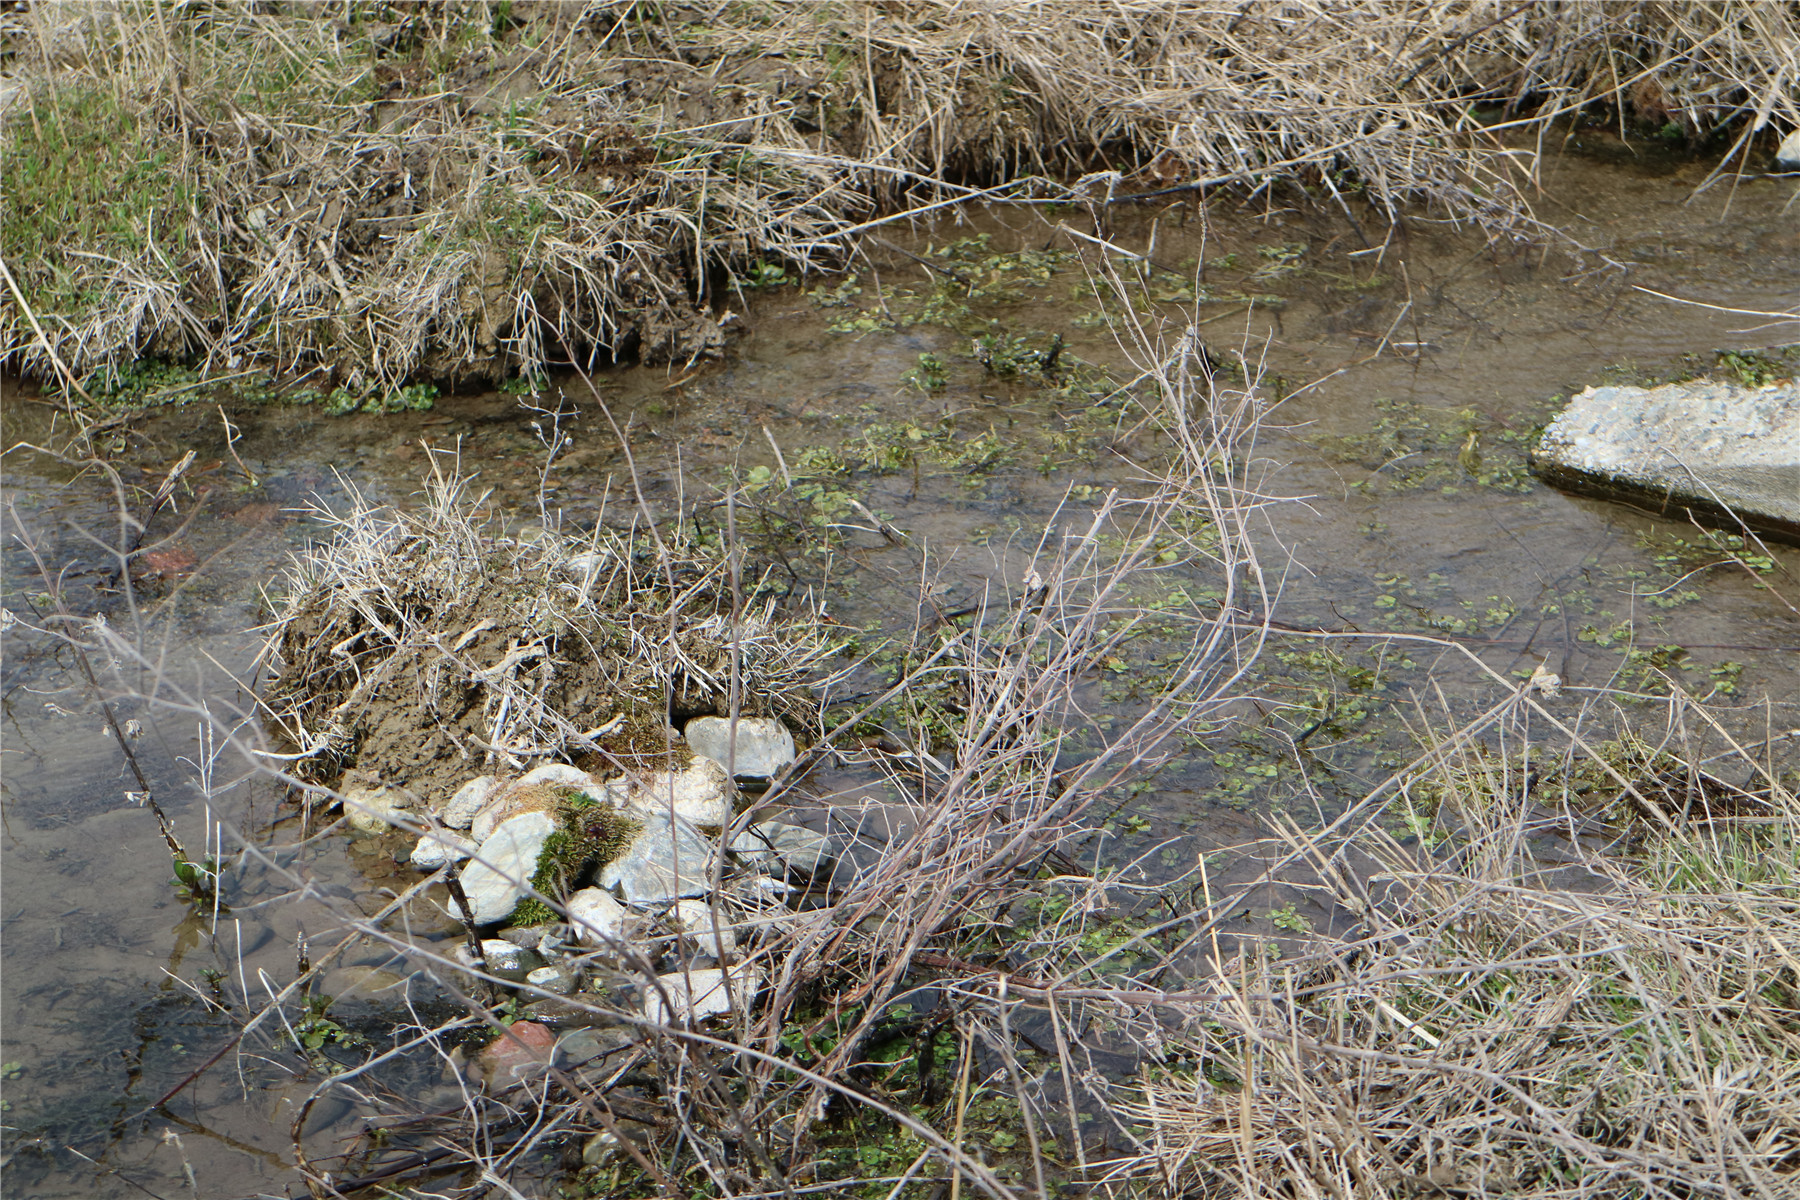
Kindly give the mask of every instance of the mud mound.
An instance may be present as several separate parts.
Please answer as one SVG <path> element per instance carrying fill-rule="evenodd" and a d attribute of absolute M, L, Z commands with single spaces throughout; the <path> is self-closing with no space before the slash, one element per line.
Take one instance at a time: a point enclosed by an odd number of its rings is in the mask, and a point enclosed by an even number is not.
<path fill-rule="evenodd" d="M 358 500 L 347 514 L 323 514 L 338 527 L 334 539 L 306 553 L 294 570 L 269 640 L 273 682 L 265 698 L 282 733 L 301 751 L 296 773 L 324 781 L 350 767 L 423 793 L 444 791 L 488 766 L 516 770 L 537 759 L 571 759 L 616 767 L 666 751 L 668 722 L 728 709 L 733 631 L 731 592 L 723 556 L 697 544 L 599 530 L 578 541 L 551 534 L 528 540 L 504 535 L 482 500 L 465 497 L 461 480 L 437 478 L 419 509 L 380 509 Z M 817 719 L 808 680 L 827 649 L 810 621 L 777 617 L 773 600 L 758 601 L 752 584 L 736 624 L 743 713 L 779 717 L 803 731 Z"/>

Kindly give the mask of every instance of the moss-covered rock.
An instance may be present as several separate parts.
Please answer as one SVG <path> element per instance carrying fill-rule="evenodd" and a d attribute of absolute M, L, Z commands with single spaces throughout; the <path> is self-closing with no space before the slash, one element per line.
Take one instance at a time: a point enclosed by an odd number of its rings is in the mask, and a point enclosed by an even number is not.
<path fill-rule="evenodd" d="M 609 803 L 563 785 L 544 785 L 544 790 L 557 792 L 548 810 L 555 817 L 557 828 L 545 838 L 529 885 L 538 896 L 526 895 L 512 912 L 510 920 L 513 925 L 533 925 L 561 919 L 540 896 L 561 903 L 579 887 L 585 874 L 618 858 L 641 832 L 643 822 Z"/>

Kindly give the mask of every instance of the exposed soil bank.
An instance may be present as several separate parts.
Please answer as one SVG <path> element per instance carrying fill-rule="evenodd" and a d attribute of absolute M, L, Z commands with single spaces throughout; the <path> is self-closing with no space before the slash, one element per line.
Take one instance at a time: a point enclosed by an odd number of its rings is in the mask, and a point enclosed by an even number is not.
<path fill-rule="evenodd" d="M 567 4 L 200 7 L 38 5 L 14 18 L 0 145 L 9 192 L 0 244 L 17 286 L 0 298 L 0 360 L 42 379 L 110 388 L 121 368 L 149 355 L 198 363 L 207 377 L 269 372 L 301 378 L 340 408 L 389 401 L 407 380 L 502 379 L 575 355 L 686 362 L 718 353 L 730 292 L 841 262 L 872 218 L 967 197 L 1074 199 L 1100 218 L 1123 199 L 1193 187 L 1293 185 L 1367 223 L 1418 200 L 1502 235 L 1539 233 L 1527 202 L 1537 157 L 1516 138 L 1578 113 L 1667 139 L 1729 147 L 1728 164 L 1758 170 L 1800 111 L 1786 77 L 1800 30 L 1791 7 L 1748 3 L 1462 6 L 1383 0 L 1345 6 L 1127 3 L 1056 10 L 940 4 L 593 8 Z"/>

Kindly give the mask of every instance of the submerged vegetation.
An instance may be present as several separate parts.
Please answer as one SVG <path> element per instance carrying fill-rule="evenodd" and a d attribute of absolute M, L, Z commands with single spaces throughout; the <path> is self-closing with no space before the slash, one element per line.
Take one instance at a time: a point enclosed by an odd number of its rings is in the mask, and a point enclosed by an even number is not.
<path fill-rule="evenodd" d="M 1558 120 L 1601 118 L 1642 136 L 1728 147 L 1727 164 L 1755 165 L 1774 131 L 1800 124 L 1790 65 L 1797 20 L 1789 6 L 1731 1 L 1544 6 L 1373 0 L 1343 5 L 1258 3 L 1233 8 L 1134 1 L 1044 15 L 1035 7 L 937 4 L 630 6 L 508 3 L 31 6 L 9 21 L 0 163 L 8 182 L 0 249 L 17 285 L 0 298 L 0 360 L 88 395 L 146 356 L 193 364 L 208 379 L 256 370 L 324 383 L 342 407 L 378 402 L 407 383 L 534 374 L 552 361 L 634 353 L 653 363 L 715 355 L 725 338 L 716 314 L 735 289 L 762 289 L 840 267 L 870 226 L 960 200 L 1061 202 L 1095 214 L 1138 198 L 1226 188 L 1301 188 L 1316 202 L 1379 220 L 1420 201 L 1502 238 L 1543 236 L 1529 208 L 1534 136 Z M 1256 267 L 1263 280 L 1295 268 L 1294 254 L 1271 250 Z"/>

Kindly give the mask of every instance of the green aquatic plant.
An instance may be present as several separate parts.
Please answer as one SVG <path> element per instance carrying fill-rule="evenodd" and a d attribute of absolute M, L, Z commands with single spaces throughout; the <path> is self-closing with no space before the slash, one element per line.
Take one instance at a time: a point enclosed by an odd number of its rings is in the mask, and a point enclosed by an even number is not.
<path fill-rule="evenodd" d="M 738 285 L 749 290 L 769 290 L 784 286 L 792 282 L 784 265 L 778 262 L 763 260 L 753 264 L 735 278 Z"/>
<path fill-rule="evenodd" d="M 1034 335 L 1009 335 L 996 332 L 980 335 L 973 340 L 972 355 L 988 372 L 1003 378 L 1029 374 L 1047 374 L 1055 370 L 1063 349 L 1064 341 L 1061 334 L 1054 334 L 1045 345 Z"/>
<path fill-rule="evenodd" d="M 549 377 L 541 372 L 523 372 L 497 384 L 495 389 L 502 395 L 523 395 L 534 394 L 547 390 L 550 385 Z"/>
<path fill-rule="evenodd" d="M 215 856 L 209 855 L 198 861 L 193 861 L 177 854 L 173 859 L 174 876 L 171 883 L 182 900 L 192 903 L 212 901 L 217 895 L 219 875 L 219 863 Z"/>
<path fill-rule="evenodd" d="M 340 386 L 325 397 L 322 406 L 327 415 L 339 416 L 358 412 L 371 413 L 395 413 L 405 411 L 430 410 L 439 394 L 437 387 L 428 383 L 418 383 L 391 389 L 376 388 L 356 389 Z"/>
<path fill-rule="evenodd" d="M 942 390 L 948 385 L 948 370 L 941 358 L 929 352 L 922 352 L 918 357 L 918 365 L 903 376 L 904 381 L 910 386 L 919 391 L 928 394 Z"/>
<path fill-rule="evenodd" d="M 1794 379 L 1796 371 L 1795 359 L 1797 352 L 1795 346 L 1778 350 L 1764 351 L 1719 351 L 1716 356 L 1717 369 L 1746 387 L 1759 388 L 1784 380 Z"/>

